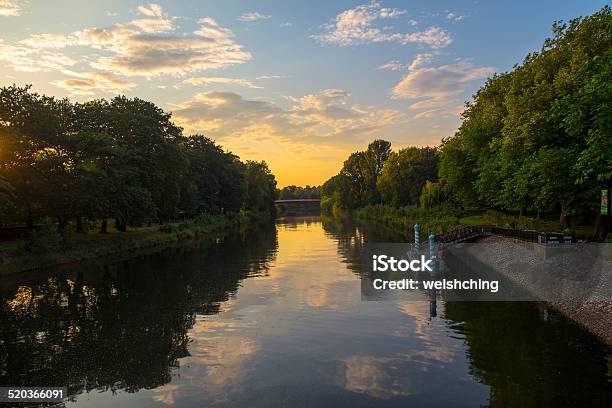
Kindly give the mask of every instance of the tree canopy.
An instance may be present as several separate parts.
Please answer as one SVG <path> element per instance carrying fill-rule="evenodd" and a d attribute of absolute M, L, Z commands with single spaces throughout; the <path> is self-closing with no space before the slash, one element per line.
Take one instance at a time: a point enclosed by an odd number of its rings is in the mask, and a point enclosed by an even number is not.
<path fill-rule="evenodd" d="M 568 224 L 568 217 L 574 214 L 585 216 L 593 213 L 596 206 L 599 189 L 612 181 L 612 85 L 609 78 L 612 71 L 612 16 L 610 7 L 606 6 L 589 17 L 573 19 L 568 23 L 556 22 L 553 26 L 553 37 L 545 40 L 541 50 L 530 54 L 510 72 L 494 76 L 478 91 L 463 113 L 463 122 L 456 134 L 443 142 L 440 151 L 440 174 L 456 197 L 465 205 L 478 204 L 493 207 L 538 211 L 555 211 L 561 213 L 561 221 Z"/>
<path fill-rule="evenodd" d="M 31 92 L 30 87 L 0 87 L 0 213 L 3 223 L 24 221 L 31 224 L 46 217 L 55 218 L 62 229 L 70 219 L 114 220 L 118 229 L 124 231 L 127 226 L 194 216 L 204 213 L 218 213 L 243 211 L 271 211 L 276 193 L 276 181 L 265 162 L 241 162 L 237 156 L 224 150 L 213 141 L 201 135 L 183 136 L 183 130 L 172 122 L 171 115 L 150 102 L 137 98 L 116 97 L 110 100 L 99 99 L 83 103 L 76 103 Z"/>

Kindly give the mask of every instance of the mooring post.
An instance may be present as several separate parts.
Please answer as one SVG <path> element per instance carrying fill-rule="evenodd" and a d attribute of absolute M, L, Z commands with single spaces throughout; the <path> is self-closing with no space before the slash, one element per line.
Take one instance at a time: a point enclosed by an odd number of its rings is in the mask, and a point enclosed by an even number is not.
<path fill-rule="evenodd" d="M 420 227 L 418 223 L 416 224 L 414 224 L 414 238 L 415 248 L 417 253 L 420 252 Z"/>
<path fill-rule="evenodd" d="M 428 236 L 429 252 L 430 257 L 433 261 L 434 267 L 434 271 L 436 270 L 437 262 L 437 254 L 436 247 L 435 236 L 431 231 Z"/>

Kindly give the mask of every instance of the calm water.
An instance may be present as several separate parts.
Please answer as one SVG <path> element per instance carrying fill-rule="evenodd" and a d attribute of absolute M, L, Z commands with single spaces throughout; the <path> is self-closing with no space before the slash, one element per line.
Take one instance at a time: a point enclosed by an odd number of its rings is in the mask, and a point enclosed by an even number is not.
<path fill-rule="evenodd" d="M 0 283 L 0 385 L 68 386 L 71 397 L 67 407 L 201 407 L 205 406 L 298 407 L 346 406 L 509 407 L 612 406 L 612 351 L 554 312 L 534 303 L 438 303 L 436 316 L 432 317 L 429 303 L 398 300 L 381 302 L 360 300 L 359 255 L 364 241 L 390 241 L 403 239 L 377 228 L 315 218 L 296 218 L 227 238 L 214 245 L 197 244 L 123 261 L 86 264 L 4 279 Z"/>

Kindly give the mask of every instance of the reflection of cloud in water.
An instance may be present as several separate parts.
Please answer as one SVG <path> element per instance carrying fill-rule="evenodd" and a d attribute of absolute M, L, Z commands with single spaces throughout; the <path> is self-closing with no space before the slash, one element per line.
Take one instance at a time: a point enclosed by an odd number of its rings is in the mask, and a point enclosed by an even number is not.
<path fill-rule="evenodd" d="M 414 393 L 411 380 L 408 376 L 400 374 L 400 371 L 394 363 L 400 360 L 384 357 L 358 356 L 352 356 L 339 361 L 343 367 L 338 374 L 337 383 L 341 386 L 350 391 L 369 395 L 378 398 L 385 399 L 400 395 L 403 396 L 410 395 Z"/>
<path fill-rule="evenodd" d="M 256 352 L 260 347 L 254 340 L 247 338 L 226 335 L 222 337 L 211 337 L 201 338 L 194 342 L 190 347 L 191 356 L 183 360 L 181 364 L 198 364 L 206 367 L 206 372 L 202 379 L 203 387 L 215 389 L 224 385 L 229 381 L 234 381 L 244 374 L 246 370 L 244 366 L 246 359 Z"/>
<path fill-rule="evenodd" d="M 181 360 L 181 366 L 204 367 L 205 373 L 198 372 L 194 377 L 196 381 L 201 374 L 203 385 L 208 388 L 216 388 L 222 386 L 228 381 L 238 379 L 245 371 L 244 362 L 260 348 L 259 344 L 253 339 L 246 336 L 244 331 L 254 326 L 256 322 L 224 321 L 218 319 L 200 320 L 192 329 L 192 341 L 189 347 L 190 356 Z"/>
<path fill-rule="evenodd" d="M 285 302 L 291 302 L 292 307 L 299 307 L 306 305 L 312 308 L 330 308 L 335 309 L 348 308 L 356 302 L 360 302 L 360 293 L 353 289 L 360 284 L 346 269 L 346 265 L 336 255 L 336 249 L 329 245 L 329 238 L 321 233 L 320 224 L 301 224 L 297 226 L 278 224 L 278 233 L 279 251 L 274 267 L 270 269 L 269 276 L 259 281 L 265 280 L 270 288 L 274 288 L 274 292 L 284 294 Z"/>
<path fill-rule="evenodd" d="M 438 345 L 434 347 L 429 346 L 428 350 L 415 352 L 415 355 L 423 357 L 429 360 L 433 360 L 437 362 L 442 363 L 449 364 L 453 362 L 455 358 L 455 351 L 447 347 Z"/>
<path fill-rule="evenodd" d="M 436 319 L 432 320 L 429 316 L 430 310 L 429 302 L 425 301 L 398 301 L 397 306 L 398 310 L 405 315 L 411 317 L 410 321 L 415 323 L 413 325 L 405 326 L 398 326 L 393 334 L 398 337 L 408 337 L 412 338 L 417 337 L 422 340 L 426 341 L 431 339 L 435 332 L 441 321 Z"/>
<path fill-rule="evenodd" d="M 396 337 L 418 338 L 420 347 L 425 348 L 421 350 L 415 350 L 405 356 L 407 358 L 418 360 L 423 371 L 427 371 L 431 368 L 432 364 L 449 364 L 453 362 L 455 358 L 457 350 L 460 350 L 461 342 L 456 342 L 448 341 L 444 320 L 438 319 L 431 320 L 428 318 L 429 314 L 429 302 L 425 301 L 398 302 L 398 309 L 403 313 L 413 318 L 414 325 L 406 326 L 399 326 L 393 333 Z"/>
<path fill-rule="evenodd" d="M 179 391 L 180 385 L 169 383 L 162 386 L 158 387 L 153 390 L 154 396 L 151 398 L 155 401 L 163 403 L 167 405 L 173 405 L 175 401 L 175 394 L 178 389 Z"/>

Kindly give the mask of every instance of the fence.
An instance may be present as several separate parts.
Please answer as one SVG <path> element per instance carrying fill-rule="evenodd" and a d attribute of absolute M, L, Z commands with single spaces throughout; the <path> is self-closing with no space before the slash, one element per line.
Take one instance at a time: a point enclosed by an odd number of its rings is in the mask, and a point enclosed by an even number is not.
<path fill-rule="evenodd" d="M 533 230 L 521 230 L 509 228 L 504 228 L 489 226 L 473 226 L 466 227 L 443 234 L 438 234 L 436 238 L 439 243 L 448 245 L 467 241 L 481 237 L 488 236 L 502 236 L 516 239 L 528 242 L 532 242 L 546 244 L 564 244 L 575 243 L 576 240 L 574 236 L 557 233 L 544 233 Z"/>

